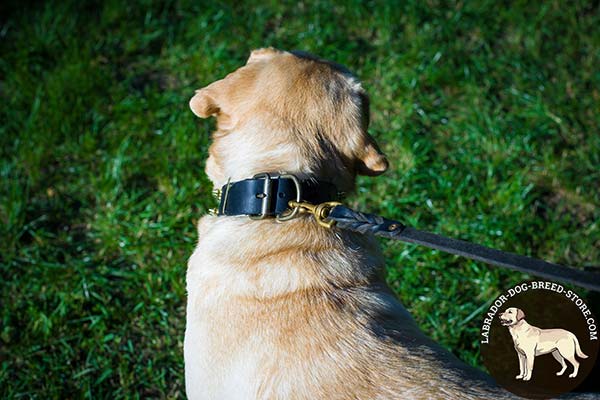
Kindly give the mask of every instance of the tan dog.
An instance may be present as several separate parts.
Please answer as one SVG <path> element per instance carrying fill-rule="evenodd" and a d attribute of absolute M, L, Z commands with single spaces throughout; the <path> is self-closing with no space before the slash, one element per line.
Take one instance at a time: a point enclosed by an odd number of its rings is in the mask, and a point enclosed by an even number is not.
<path fill-rule="evenodd" d="M 463 363 L 424 335 L 380 277 L 384 262 L 376 241 L 368 236 L 321 227 L 309 216 L 303 216 L 280 224 L 271 219 L 256 221 L 246 217 L 204 216 L 198 224 L 199 242 L 189 261 L 187 277 L 188 303 L 184 352 L 187 396 L 191 399 L 482 399 L 512 397 L 492 383 L 488 377 Z M 368 133 L 368 99 L 358 80 L 341 66 L 303 54 L 261 48 L 252 52 L 247 64 L 226 77 L 198 91 L 190 102 L 191 110 L 201 118 L 216 116 L 217 124 L 205 170 L 217 189 L 230 180 L 241 180 L 262 172 L 290 172 L 302 178 L 314 177 L 335 183 L 341 191 L 353 189 L 356 174 L 378 175 L 387 169 L 387 162 Z"/>
<path fill-rule="evenodd" d="M 559 362 L 562 368 L 556 375 L 560 376 L 566 371 L 567 365 L 564 360 L 566 359 L 573 366 L 574 370 L 568 377 L 572 378 L 576 377 L 579 369 L 579 363 L 574 355 L 584 359 L 588 357 L 581 350 L 577 337 L 569 331 L 562 329 L 541 329 L 533 326 L 527 323 L 524 312 L 520 308 L 510 307 L 498 316 L 503 326 L 507 326 L 512 337 L 519 360 L 520 373 L 515 378 L 530 381 L 534 365 L 535 356 L 551 353 L 555 359 Z"/>

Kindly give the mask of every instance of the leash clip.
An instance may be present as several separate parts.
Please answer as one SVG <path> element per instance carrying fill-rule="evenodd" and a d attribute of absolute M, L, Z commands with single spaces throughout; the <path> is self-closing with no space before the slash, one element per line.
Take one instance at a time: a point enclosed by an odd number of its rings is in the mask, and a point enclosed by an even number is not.
<path fill-rule="evenodd" d="M 314 216 L 318 224 L 327 228 L 330 228 L 334 225 L 335 221 L 325 221 L 329 214 L 329 211 L 334 207 L 342 204 L 338 202 L 326 202 L 316 205 L 306 202 L 301 201 L 302 197 L 302 190 L 300 182 L 296 176 L 291 174 L 282 174 L 279 178 L 288 178 L 292 180 L 296 188 L 296 200 L 289 201 L 288 204 L 291 209 L 290 213 L 277 215 L 275 220 L 278 222 L 284 222 L 293 219 L 301 212 L 308 212 Z"/>
<path fill-rule="evenodd" d="M 318 224 L 322 226 L 327 228 L 331 228 L 335 223 L 335 221 L 326 221 L 330 211 L 335 207 L 341 205 L 341 203 L 333 201 L 321 203 L 317 205 L 305 202 L 294 201 L 290 201 L 288 204 L 293 208 L 293 212 L 289 215 L 296 214 L 300 211 L 302 212 L 306 212 L 314 216 Z"/>

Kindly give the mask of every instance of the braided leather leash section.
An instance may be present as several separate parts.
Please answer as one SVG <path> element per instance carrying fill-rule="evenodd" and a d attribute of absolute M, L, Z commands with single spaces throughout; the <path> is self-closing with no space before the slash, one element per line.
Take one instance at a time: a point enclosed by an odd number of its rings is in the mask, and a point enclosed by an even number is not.
<path fill-rule="evenodd" d="M 345 229 L 364 234 L 368 233 L 389 238 L 394 239 L 396 234 L 404 230 L 406 226 L 397 221 L 390 220 L 380 216 L 356 211 L 344 206 L 340 205 L 330 210 L 327 219 L 335 221 L 335 226 L 342 229 Z"/>
<path fill-rule="evenodd" d="M 345 229 L 363 234 L 370 234 L 396 240 L 417 244 L 472 259 L 549 279 L 561 281 L 577 285 L 590 290 L 600 291 L 600 273 L 585 271 L 552 263 L 537 259 L 494 249 L 480 245 L 427 232 L 408 227 L 397 221 L 390 220 L 376 215 L 356 211 L 342 205 L 331 208 L 326 220 L 334 221 L 337 228 Z"/>

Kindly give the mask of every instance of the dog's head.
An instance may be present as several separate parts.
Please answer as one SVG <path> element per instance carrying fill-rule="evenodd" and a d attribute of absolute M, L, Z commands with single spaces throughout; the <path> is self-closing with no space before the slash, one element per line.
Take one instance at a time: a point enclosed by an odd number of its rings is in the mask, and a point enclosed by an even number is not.
<path fill-rule="evenodd" d="M 506 326 L 512 326 L 516 324 L 521 320 L 525 318 L 525 314 L 521 309 L 514 307 L 510 307 L 500 314 L 499 318 L 501 325 Z"/>
<path fill-rule="evenodd" d="M 369 100 L 357 79 L 344 67 L 301 52 L 288 52 L 267 48 L 253 51 L 245 65 L 224 78 L 198 90 L 190 102 L 191 109 L 200 118 L 217 117 L 217 125 L 205 170 L 216 186 L 222 185 L 230 177 L 233 181 L 246 178 L 260 172 L 289 172 L 305 177 L 311 176 L 333 182 L 342 190 L 352 189 L 356 174 L 375 175 L 383 173 L 388 167 L 387 161 L 367 131 L 369 123 Z"/>

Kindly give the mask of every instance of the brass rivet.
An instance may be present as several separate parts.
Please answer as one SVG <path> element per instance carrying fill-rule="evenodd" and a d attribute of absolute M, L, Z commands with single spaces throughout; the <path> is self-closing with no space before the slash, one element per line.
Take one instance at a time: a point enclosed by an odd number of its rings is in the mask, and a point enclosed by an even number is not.
<path fill-rule="evenodd" d="M 399 228 L 399 224 L 394 223 L 390 225 L 389 224 L 388 230 L 393 231 L 393 230 L 397 230 Z"/>

